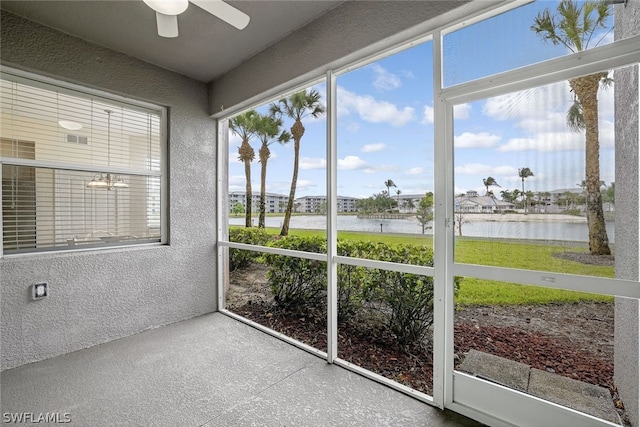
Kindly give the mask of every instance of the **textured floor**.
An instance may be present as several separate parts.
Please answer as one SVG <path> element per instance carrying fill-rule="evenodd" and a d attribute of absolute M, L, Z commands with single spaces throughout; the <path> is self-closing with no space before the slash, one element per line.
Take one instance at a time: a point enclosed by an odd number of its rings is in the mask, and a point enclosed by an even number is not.
<path fill-rule="evenodd" d="M 211 314 L 139 334 L 98 346 L 3 372 L 1 378 L 1 411 L 3 415 L 27 413 L 36 418 L 41 414 L 59 413 L 62 420 L 66 413 L 74 426 L 322 426 L 476 426 L 475 422 L 449 412 L 443 412 L 384 386 L 347 371 L 221 314 Z"/>

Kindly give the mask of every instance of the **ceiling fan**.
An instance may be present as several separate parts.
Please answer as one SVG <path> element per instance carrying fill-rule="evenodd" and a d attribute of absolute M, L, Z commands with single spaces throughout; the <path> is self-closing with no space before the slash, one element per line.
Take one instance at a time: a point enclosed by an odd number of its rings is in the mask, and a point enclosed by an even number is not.
<path fill-rule="evenodd" d="M 178 36 L 178 23 L 177 16 L 186 10 L 190 2 L 213 15 L 219 18 L 240 30 L 245 28 L 249 24 L 250 17 L 243 12 L 221 0 L 142 0 L 146 4 L 156 12 L 156 16 L 158 35 L 162 37 L 172 38 Z"/>

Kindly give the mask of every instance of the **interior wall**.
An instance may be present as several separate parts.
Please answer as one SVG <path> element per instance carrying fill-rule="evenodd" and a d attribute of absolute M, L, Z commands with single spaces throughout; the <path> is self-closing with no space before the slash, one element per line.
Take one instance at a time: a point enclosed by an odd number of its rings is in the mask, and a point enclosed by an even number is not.
<path fill-rule="evenodd" d="M 638 191 L 628 191 L 628 189 L 638 189 L 640 184 L 639 171 L 640 160 L 638 143 L 640 134 L 639 114 L 639 72 L 638 65 L 614 72 L 615 87 L 624 89 L 615 91 L 616 143 L 616 227 L 625 231 L 616 233 L 615 258 L 616 277 L 623 279 L 640 280 L 640 249 L 638 245 L 638 239 L 640 235 L 638 212 L 640 207 L 640 196 Z M 614 362 L 615 366 L 614 379 L 627 413 L 633 426 L 640 426 L 640 401 L 640 300 L 628 298 L 615 298 L 615 345 Z M 631 0 L 625 5 L 615 6 L 615 38 L 620 39 L 640 34 L 640 0 Z"/>
<path fill-rule="evenodd" d="M 205 84 L 159 68 L 131 57 L 89 43 L 2 11 L 1 15 L 2 65 L 8 66 L 167 107 L 168 111 L 168 180 L 169 186 L 168 215 L 170 228 L 169 245 L 6 257 L 0 260 L 1 300 L 1 368 L 6 369 L 73 351 L 216 310 L 216 280 L 215 257 L 216 225 L 216 182 L 215 159 L 216 123 L 208 115 L 207 88 Z M 48 282 L 51 296 L 43 300 L 31 301 L 30 284 Z"/>

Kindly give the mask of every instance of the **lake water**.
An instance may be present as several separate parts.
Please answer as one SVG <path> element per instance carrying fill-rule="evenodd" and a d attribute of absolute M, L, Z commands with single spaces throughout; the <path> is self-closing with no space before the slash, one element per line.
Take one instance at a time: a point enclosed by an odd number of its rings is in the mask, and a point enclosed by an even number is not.
<path fill-rule="evenodd" d="M 586 222 L 528 221 L 517 222 L 485 221 L 463 223 L 462 232 L 463 236 L 503 238 L 514 238 L 588 242 L 588 228 Z M 389 233 L 398 233 L 421 234 L 422 228 L 416 218 L 378 220 L 374 219 L 359 219 L 355 215 L 337 217 L 339 230 L 344 231 L 380 232 Z M 326 229 L 326 216 L 291 216 L 290 229 Z M 266 217 L 266 227 L 281 227 L 284 217 Z M 610 242 L 614 243 L 614 223 L 607 222 L 607 231 Z M 229 217 L 229 225 L 244 225 L 244 217 Z M 433 230 L 427 229 L 424 234 L 432 234 Z M 257 219 L 254 219 L 254 225 L 257 225 Z M 458 231 L 456 227 L 456 236 Z"/>

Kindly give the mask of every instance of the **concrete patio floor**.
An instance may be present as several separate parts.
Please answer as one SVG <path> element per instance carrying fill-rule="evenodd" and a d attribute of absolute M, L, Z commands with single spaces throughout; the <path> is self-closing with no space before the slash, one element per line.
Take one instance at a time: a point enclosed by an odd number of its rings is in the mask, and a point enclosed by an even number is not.
<path fill-rule="evenodd" d="M 155 329 L 97 346 L 2 372 L 1 379 L 1 409 L 4 424 L 6 414 L 30 414 L 34 417 L 49 413 L 67 414 L 73 426 L 306 426 L 476 426 L 480 424 L 456 414 L 439 410 L 380 384 L 343 369 L 222 314 L 215 313 Z"/>

